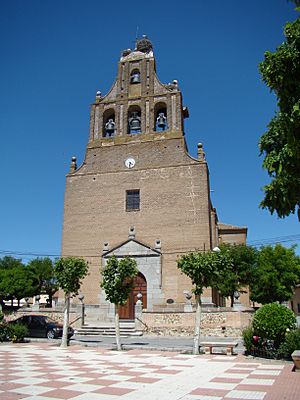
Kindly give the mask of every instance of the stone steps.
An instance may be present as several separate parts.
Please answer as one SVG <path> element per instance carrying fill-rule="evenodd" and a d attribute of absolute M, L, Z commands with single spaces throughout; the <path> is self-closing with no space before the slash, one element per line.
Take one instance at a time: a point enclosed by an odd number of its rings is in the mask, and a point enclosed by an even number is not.
<path fill-rule="evenodd" d="M 76 328 L 75 332 L 77 336 L 100 336 L 115 337 L 115 329 L 114 325 L 85 325 L 80 328 Z M 121 337 L 140 336 L 144 335 L 142 331 L 136 331 L 134 322 L 120 322 L 120 333 Z"/>

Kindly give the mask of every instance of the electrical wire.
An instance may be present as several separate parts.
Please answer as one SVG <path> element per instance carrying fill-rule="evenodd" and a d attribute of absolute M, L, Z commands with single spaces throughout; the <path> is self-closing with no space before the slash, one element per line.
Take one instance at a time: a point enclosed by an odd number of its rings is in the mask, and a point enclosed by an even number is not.
<path fill-rule="evenodd" d="M 268 245 L 287 243 L 291 242 L 294 243 L 300 241 L 300 234 L 293 235 L 283 236 L 261 239 L 253 240 L 246 243 L 249 245 L 255 247 L 260 247 Z M 14 256 L 21 256 L 27 259 L 31 259 L 33 257 L 43 257 L 56 258 L 61 256 L 61 254 L 54 253 L 50 252 L 38 252 L 10 250 L 0 250 L 0 255 L 7 256 L 5 255 Z M 100 252 L 97 254 L 80 254 L 82 255 L 74 254 L 65 254 L 65 256 L 87 257 L 91 258 L 95 257 L 97 258 L 101 257 Z M 183 254 L 192 251 L 201 251 L 201 249 L 195 249 L 193 250 L 189 249 L 185 251 L 181 250 L 169 252 L 168 251 L 162 252 L 162 255 L 167 254 Z M 95 250 L 93 249 L 86 249 L 87 252 Z"/>

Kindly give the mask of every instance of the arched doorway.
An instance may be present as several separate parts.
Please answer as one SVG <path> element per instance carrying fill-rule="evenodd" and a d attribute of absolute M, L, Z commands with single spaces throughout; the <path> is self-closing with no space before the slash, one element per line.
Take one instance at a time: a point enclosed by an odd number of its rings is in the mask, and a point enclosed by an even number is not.
<path fill-rule="evenodd" d="M 134 285 L 126 304 L 124 306 L 120 307 L 119 313 L 120 319 L 133 320 L 135 316 L 135 305 L 138 299 L 136 294 L 140 293 L 142 294 L 142 298 L 143 308 L 147 308 L 147 283 L 145 278 L 143 274 L 139 272 L 137 276 L 134 279 Z"/>

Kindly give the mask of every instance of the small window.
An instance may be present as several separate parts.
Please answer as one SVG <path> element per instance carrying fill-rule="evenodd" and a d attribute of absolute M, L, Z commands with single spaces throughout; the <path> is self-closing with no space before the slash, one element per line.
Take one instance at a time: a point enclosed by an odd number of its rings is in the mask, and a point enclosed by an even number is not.
<path fill-rule="evenodd" d="M 126 211 L 140 210 L 140 190 L 129 190 L 127 191 L 126 192 Z"/>

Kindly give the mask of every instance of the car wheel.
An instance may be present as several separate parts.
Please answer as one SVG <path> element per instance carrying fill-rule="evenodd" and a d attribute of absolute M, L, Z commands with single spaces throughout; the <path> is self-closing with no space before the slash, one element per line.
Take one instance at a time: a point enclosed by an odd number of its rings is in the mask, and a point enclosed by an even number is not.
<path fill-rule="evenodd" d="M 55 337 L 55 332 L 53 330 L 49 330 L 47 333 L 47 338 L 50 339 L 54 339 Z"/>

